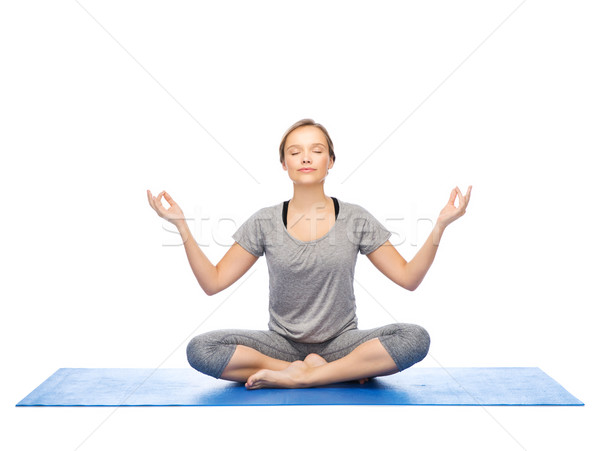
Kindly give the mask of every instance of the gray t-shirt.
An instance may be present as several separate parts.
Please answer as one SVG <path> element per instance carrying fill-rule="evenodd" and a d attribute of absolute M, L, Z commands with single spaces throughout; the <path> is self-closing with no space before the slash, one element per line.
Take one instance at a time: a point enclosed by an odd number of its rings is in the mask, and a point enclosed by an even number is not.
<path fill-rule="evenodd" d="M 312 343 L 322 343 L 348 330 L 357 328 L 356 306 L 353 285 L 354 272 L 358 253 L 369 254 L 387 241 L 392 233 L 364 208 L 338 199 L 339 213 L 333 227 L 321 238 L 305 242 L 297 239 L 290 234 L 284 225 L 282 217 L 283 202 L 259 210 L 244 222 L 232 236 L 247 251 L 258 257 L 265 255 L 269 273 L 269 329 L 297 342 Z"/>

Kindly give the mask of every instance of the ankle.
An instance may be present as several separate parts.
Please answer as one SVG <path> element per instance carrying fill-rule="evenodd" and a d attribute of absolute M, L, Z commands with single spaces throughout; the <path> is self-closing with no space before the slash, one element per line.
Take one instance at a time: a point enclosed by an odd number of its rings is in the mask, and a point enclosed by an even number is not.
<path fill-rule="evenodd" d="M 300 382 L 304 388 L 311 387 L 318 385 L 318 377 L 319 373 L 322 369 L 323 365 L 315 366 L 311 366 L 307 365 L 305 371 L 301 375 Z"/>

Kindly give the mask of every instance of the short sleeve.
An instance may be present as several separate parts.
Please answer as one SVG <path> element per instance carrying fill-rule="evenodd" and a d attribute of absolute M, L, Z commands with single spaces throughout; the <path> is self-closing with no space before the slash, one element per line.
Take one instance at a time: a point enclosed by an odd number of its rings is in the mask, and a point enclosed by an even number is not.
<path fill-rule="evenodd" d="M 261 214 L 262 210 L 259 210 L 247 219 L 237 230 L 232 236 L 234 240 L 240 244 L 243 248 L 258 258 L 264 254 L 264 238 L 261 226 L 261 223 L 264 219 Z"/>
<path fill-rule="evenodd" d="M 359 250 L 361 254 L 366 255 L 376 250 L 382 245 L 391 237 L 392 233 L 386 228 L 371 214 L 363 208 L 360 209 L 360 214 L 356 219 L 355 227 L 356 227 Z"/>

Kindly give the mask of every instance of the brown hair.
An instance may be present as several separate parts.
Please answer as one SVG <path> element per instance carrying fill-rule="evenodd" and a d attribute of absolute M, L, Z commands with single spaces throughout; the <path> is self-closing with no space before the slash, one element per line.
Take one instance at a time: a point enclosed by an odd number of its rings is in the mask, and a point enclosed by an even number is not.
<path fill-rule="evenodd" d="M 282 164 L 284 161 L 284 155 L 285 145 L 288 135 L 294 130 L 300 127 L 310 125 L 317 127 L 323 132 L 326 138 L 328 145 L 330 158 L 335 161 L 334 147 L 331 139 L 327 131 L 324 126 L 315 122 L 313 119 L 307 118 L 298 121 L 291 126 L 284 134 L 279 147 L 280 161 Z"/>

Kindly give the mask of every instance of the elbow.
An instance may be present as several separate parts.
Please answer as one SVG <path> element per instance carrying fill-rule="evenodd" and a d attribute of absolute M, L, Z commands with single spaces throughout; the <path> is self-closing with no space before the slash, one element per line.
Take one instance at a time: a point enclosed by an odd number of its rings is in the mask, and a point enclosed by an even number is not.
<path fill-rule="evenodd" d="M 205 292 L 207 296 L 212 296 L 220 292 L 221 290 L 216 289 L 215 287 L 205 288 L 203 286 L 203 291 Z"/>
<path fill-rule="evenodd" d="M 409 291 L 415 291 L 418 285 L 414 285 L 406 283 L 398 283 L 398 285 L 405 289 Z"/>
<path fill-rule="evenodd" d="M 414 275 L 410 269 L 409 265 L 410 261 L 402 265 L 402 270 L 396 274 L 395 282 L 400 286 L 405 289 L 409 291 L 415 291 L 418 286 L 419 286 L 420 282 L 414 276 Z"/>
<path fill-rule="evenodd" d="M 407 290 L 412 292 L 416 290 L 420 284 L 418 283 L 407 283 L 400 285 Z"/>
<path fill-rule="evenodd" d="M 395 281 L 397 285 L 409 291 L 415 291 L 416 289 L 419 285 L 419 283 L 414 282 L 405 278 L 401 278 L 401 279 Z"/>
<path fill-rule="evenodd" d="M 218 271 L 215 266 L 215 274 L 213 279 L 208 281 L 210 283 L 200 284 L 203 290 L 206 294 L 208 296 L 212 296 L 216 294 L 222 290 L 218 290 Z"/>
<path fill-rule="evenodd" d="M 213 286 L 205 286 L 201 285 L 202 290 L 204 291 L 207 296 L 212 296 L 218 293 L 220 290 Z"/>

